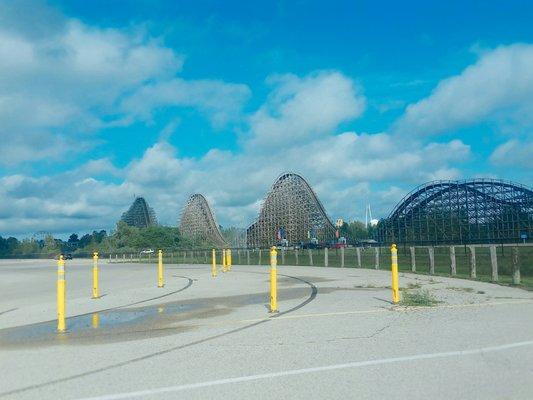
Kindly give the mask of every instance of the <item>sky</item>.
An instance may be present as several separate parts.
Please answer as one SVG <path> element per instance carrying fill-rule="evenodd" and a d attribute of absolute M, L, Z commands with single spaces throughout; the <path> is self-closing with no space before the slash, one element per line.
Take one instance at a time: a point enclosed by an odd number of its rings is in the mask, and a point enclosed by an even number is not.
<path fill-rule="evenodd" d="M 0 2 L 0 236 L 27 237 L 44 230 L 59 237 L 112 228 L 137 195 L 145 197 L 161 224 L 175 226 L 187 198 L 194 193 L 204 193 L 222 226 L 248 227 L 257 217 L 262 200 L 277 177 L 286 172 L 299 173 L 311 184 L 332 219 L 365 220 L 365 206 L 370 203 L 374 218 L 386 217 L 402 197 L 419 185 L 432 180 L 494 178 L 533 185 L 533 3 L 526 1 L 268 1 L 114 1 L 92 0 L 48 1 L 4 0 Z"/>

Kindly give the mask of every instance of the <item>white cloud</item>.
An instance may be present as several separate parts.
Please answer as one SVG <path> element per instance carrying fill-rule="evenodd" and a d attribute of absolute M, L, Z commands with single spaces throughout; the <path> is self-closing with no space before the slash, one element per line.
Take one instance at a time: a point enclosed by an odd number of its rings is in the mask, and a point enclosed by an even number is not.
<path fill-rule="evenodd" d="M 215 125 L 219 126 L 239 117 L 242 106 L 250 96 L 250 89 L 245 85 L 228 83 L 217 80 L 202 80 L 190 81 L 177 78 L 171 80 L 147 85 L 138 90 L 134 94 L 123 101 L 121 108 L 125 114 L 145 120 L 150 120 L 154 110 L 163 107 L 195 107 L 207 114 Z"/>
<path fill-rule="evenodd" d="M 476 63 L 468 67 L 460 74 L 441 81 L 429 97 L 408 106 L 405 113 L 396 124 L 397 131 L 408 134 L 429 135 L 449 132 L 454 129 L 475 124 L 484 121 L 495 121 L 508 122 L 530 125 L 533 121 L 532 113 L 533 107 L 533 45 L 525 44 L 515 44 L 497 48 L 482 55 Z"/>
<path fill-rule="evenodd" d="M 56 24 L 56 28 L 46 26 L 46 7 L 35 10 L 29 6 L 24 13 L 0 6 L 0 27 L 0 134 L 3 144 L 0 154 L 0 164 L 15 165 L 22 161 L 35 161 L 46 158 L 51 159 L 58 156 L 57 148 L 70 152 L 83 151 L 95 142 L 85 134 L 106 127 L 131 124 L 139 119 L 148 120 L 153 108 L 170 107 L 193 107 L 199 109 L 218 126 L 234 119 L 249 96 L 249 89 L 243 84 L 230 84 L 215 80 L 186 80 L 175 77 L 183 67 L 184 57 L 163 45 L 160 41 L 149 36 L 142 28 L 110 29 L 89 26 L 77 20 L 56 15 L 49 22 Z M 33 25 L 42 35 L 31 34 Z"/>
<path fill-rule="evenodd" d="M 494 165 L 503 166 L 510 166 L 529 169 L 533 168 L 533 141 L 526 141 L 522 142 L 518 140 L 510 140 L 505 143 L 497 147 L 491 155 L 490 160 Z"/>
<path fill-rule="evenodd" d="M 366 100 L 352 80 L 339 72 L 321 71 L 302 78 L 292 75 L 286 75 L 271 77 L 269 82 L 274 88 L 264 105 L 250 117 L 251 138 L 247 138 L 246 145 L 250 148 L 261 146 L 276 146 L 299 143 L 318 137 L 331 134 L 341 123 L 352 120 L 362 114 L 365 108 Z"/>
<path fill-rule="evenodd" d="M 245 227 L 257 216 L 262 199 L 276 178 L 283 172 L 292 171 L 302 174 L 314 188 L 332 217 L 363 218 L 365 203 L 371 202 L 376 216 L 387 214 L 392 202 L 389 187 L 397 188 L 439 178 L 460 177 L 459 165 L 470 158 L 470 148 L 460 140 L 427 144 L 411 140 L 398 141 L 388 133 L 371 134 L 340 131 L 340 126 L 361 116 L 366 106 L 366 99 L 353 79 L 337 71 L 316 71 L 305 76 L 279 75 L 267 79 L 272 89 L 264 103 L 248 116 L 248 129 L 240 138 L 241 148 L 236 152 L 213 149 L 200 158 L 183 157 L 167 140 L 181 120 L 175 118 L 160 132 L 160 140 L 123 168 L 117 168 L 109 157 L 92 160 L 72 170 L 53 176 L 39 178 L 18 174 L 0 178 L 0 233 L 27 234 L 43 230 L 58 233 L 81 232 L 94 229 L 111 228 L 136 195 L 145 196 L 163 224 L 175 224 L 182 206 L 191 193 L 203 193 L 209 199 L 221 224 Z M 196 108 L 218 126 L 242 118 L 242 107 L 251 94 L 246 85 L 215 80 L 188 80 L 178 77 L 185 59 L 139 29 L 120 30 L 90 27 L 76 20 L 54 16 L 54 28 L 41 21 L 19 25 L 0 24 L 0 141 L 0 163 L 13 164 L 26 160 L 49 159 L 75 150 L 84 151 L 98 139 L 82 135 L 101 128 L 141 121 L 150 122 L 161 108 L 176 107 Z M 33 34 L 32 26 L 38 26 L 39 35 Z"/>

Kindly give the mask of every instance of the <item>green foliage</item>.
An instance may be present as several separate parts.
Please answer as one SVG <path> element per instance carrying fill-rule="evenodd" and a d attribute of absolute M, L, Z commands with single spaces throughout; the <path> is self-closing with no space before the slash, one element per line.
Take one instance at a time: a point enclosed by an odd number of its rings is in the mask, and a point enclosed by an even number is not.
<path fill-rule="evenodd" d="M 429 307 L 434 306 L 439 303 L 429 291 L 425 290 L 418 290 L 413 292 L 404 291 L 401 298 L 400 305 L 404 306 L 425 307 Z"/>
<path fill-rule="evenodd" d="M 116 231 L 110 236 L 106 238 L 100 247 L 100 251 L 121 251 L 128 252 L 151 248 L 152 249 L 164 249 L 199 248 L 201 244 L 181 237 L 179 229 L 175 227 L 160 226 L 158 225 L 145 228 L 139 228 L 128 225 L 121 220 L 117 225 Z"/>
<path fill-rule="evenodd" d="M 344 222 L 343 226 L 340 229 L 340 235 L 345 237 L 349 242 L 353 242 L 359 240 L 368 239 L 372 236 L 369 236 L 369 230 L 365 226 L 363 222 L 359 221 L 353 221 L 349 223 Z"/>
<path fill-rule="evenodd" d="M 21 255 L 33 254 L 37 254 L 41 252 L 41 247 L 38 241 L 31 239 L 26 238 L 19 242 L 18 245 L 14 251 L 14 254 Z"/>
<path fill-rule="evenodd" d="M 44 253 L 51 253 L 49 254 L 61 252 L 60 251 L 60 247 L 57 242 L 52 235 L 49 234 L 45 236 L 43 250 Z"/>

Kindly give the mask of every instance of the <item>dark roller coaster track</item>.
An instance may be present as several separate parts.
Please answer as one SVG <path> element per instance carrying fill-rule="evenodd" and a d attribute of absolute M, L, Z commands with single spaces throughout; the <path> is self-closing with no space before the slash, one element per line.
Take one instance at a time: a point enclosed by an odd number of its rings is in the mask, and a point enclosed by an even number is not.
<path fill-rule="evenodd" d="M 531 238 L 533 231 L 533 191 L 525 186 L 511 182 L 491 179 L 477 179 L 465 181 L 436 181 L 427 183 L 416 188 L 405 196 L 396 206 L 387 219 L 379 221 L 377 237 L 380 242 L 435 244 L 442 243 L 483 243 L 514 242 Z"/>

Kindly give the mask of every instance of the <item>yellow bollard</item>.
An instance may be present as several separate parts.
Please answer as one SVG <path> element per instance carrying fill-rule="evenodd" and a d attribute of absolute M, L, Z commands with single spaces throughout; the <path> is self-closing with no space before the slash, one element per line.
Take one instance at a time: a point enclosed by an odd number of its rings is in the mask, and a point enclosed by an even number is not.
<path fill-rule="evenodd" d="M 224 249 L 222 249 L 222 272 L 225 273 L 227 272 L 226 253 L 226 250 Z"/>
<path fill-rule="evenodd" d="M 212 277 L 216 277 L 217 275 L 216 258 L 216 250 L 214 249 L 212 249 L 212 266 L 211 271 Z"/>
<path fill-rule="evenodd" d="M 228 271 L 230 271 L 232 266 L 232 254 L 231 249 L 228 249 L 227 252 L 227 265 Z"/>
<path fill-rule="evenodd" d="M 159 288 L 163 288 L 164 286 L 163 267 L 163 254 L 162 250 L 159 250 L 158 253 L 158 286 Z"/>
<path fill-rule="evenodd" d="M 98 266 L 98 261 L 99 255 L 98 257 L 98 252 L 94 252 L 93 255 L 93 285 L 92 298 L 97 300 L 100 296 L 99 295 L 99 287 Z"/>
<path fill-rule="evenodd" d="M 392 300 L 394 304 L 398 303 L 400 299 L 399 295 L 398 272 L 398 262 L 397 249 L 395 244 L 392 244 L 391 249 L 391 260 L 392 282 Z"/>
<path fill-rule="evenodd" d="M 91 322 L 92 328 L 95 329 L 99 328 L 100 318 L 98 313 L 93 313 L 92 315 Z"/>
<path fill-rule="evenodd" d="M 270 312 L 273 313 L 278 312 L 277 303 L 277 255 L 276 246 L 272 246 L 270 253 L 270 263 L 271 267 L 270 272 Z"/>
<path fill-rule="evenodd" d="M 57 263 L 57 311 L 58 323 L 57 328 L 58 332 L 65 332 L 66 328 L 65 315 L 66 288 L 65 275 L 65 262 L 61 254 Z"/>

